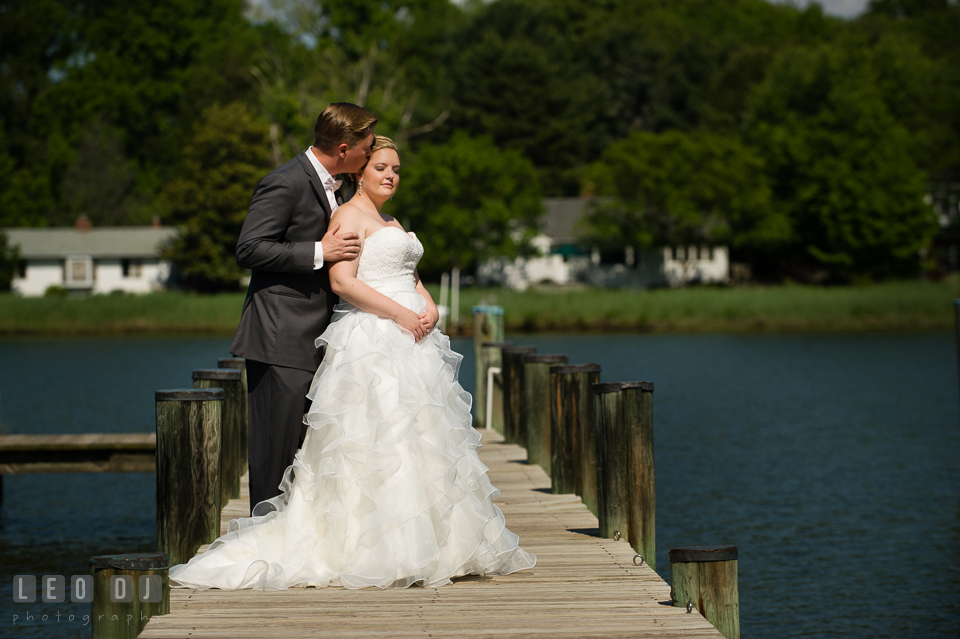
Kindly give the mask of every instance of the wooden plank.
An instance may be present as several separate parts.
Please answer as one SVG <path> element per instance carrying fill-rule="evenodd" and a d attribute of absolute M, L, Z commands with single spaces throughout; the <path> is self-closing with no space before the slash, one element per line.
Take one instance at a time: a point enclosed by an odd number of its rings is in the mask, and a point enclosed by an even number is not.
<path fill-rule="evenodd" d="M 156 450 L 156 433 L 118 433 L 116 434 L 54 434 L 32 435 L 21 434 L 7 435 L 0 435 L 0 451 L 33 451 L 56 450 Z"/>
<path fill-rule="evenodd" d="M 84 434 L 0 435 L 0 474 L 25 474 L 55 472 L 155 472 L 156 437 L 154 433 L 124 433 L 120 434 Z"/>
<path fill-rule="evenodd" d="M 67 462 L 0 463 L 0 475 L 29 474 L 43 473 L 98 472 L 155 472 L 155 455 L 135 455 L 113 454 L 109 460 L 101 461 Z"/>
<path fill-rule="evenodd" d="M 483 430 L 481 456 L 493 484 L 502 491 L 496 502 L 504 513 L 509 528 L 520 536 L 522 548 L 538 556 L 535 568 L 508 576 L 468 576 L 440 588 L 410 588 L 402 590 L 315 588 L 267 591 L 171 590 L 170 615 L 151 619 L 140 637 L 146 639 L 194 637 L 267 639 L 273 637 L 416 637 L 437 636 L 495 638 L 516 636 L 573 638 L 586 637 L 653 637 L 668 639 L 719 639 L 722 635 L 700 615 L 671 606 L 670 588 L 649 566 L 633 566 L 634 551 L 626 541 L 599 538 L 597 519 L 575 495 L 549 495 L 551 480 L 541 468 L 520 463 L 527 456 L 521 447 L 505 444 L 499 434 Z M 231 517 L 248 513 L 247 476 L 243 477 L 240 500 L 231 500 L 225 509 L 220 528 L 224 531 Z"/>

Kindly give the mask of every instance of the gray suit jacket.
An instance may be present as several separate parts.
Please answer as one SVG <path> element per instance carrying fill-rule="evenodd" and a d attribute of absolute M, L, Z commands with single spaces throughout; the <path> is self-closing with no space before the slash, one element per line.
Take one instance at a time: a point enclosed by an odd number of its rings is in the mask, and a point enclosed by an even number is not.
<path fill-rule="evenodd" d="M 326 232 L 331 212 L 322 184 L 304 152 L 263 178 L 255 189 L 237 246 L 238 264 L 252 272 L 239 326 L 230 351 L 236 356 L 265 363 L 311 371 L 317 370 L 323 352 L 315 347 L 315 340 L 328 325 L 337 296 L 332 292 L 326 267 L 314 270 L 315 244 Z"/>

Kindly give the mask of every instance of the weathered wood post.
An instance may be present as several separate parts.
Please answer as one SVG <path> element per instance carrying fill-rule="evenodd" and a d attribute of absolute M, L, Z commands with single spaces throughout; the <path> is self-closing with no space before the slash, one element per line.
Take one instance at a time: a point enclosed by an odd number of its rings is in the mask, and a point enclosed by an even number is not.
<path fill-rule="evenodd" d="M 193 557 L 199 547 L 216 539 L 220 530 L 221 501 L 220 478 L 222 401 L 225 395 L 222 388 L 208 389 L 181 389 L 156 391 L 157 435 L 156 466 L 157 519 L 158 551 L 167 553 L 171 566 L 184 563 Z"/>
<path fill-rule="evenodd" d="M 93 639 L 134 639 L 144 628 L 151 617 L 169 614 L 168 556 L 164 553 L 142 553 L 136 554 L 91 557 L 91 573 L 93 577 L 93 597 L 91 605 L 91 626 Z M 81 581 L 75 587 L 86 587 Z"/>
<path fill-rule="evenodd" d="M 246 474 L 248 470 L 248 442 L 249 420 L 248 393 L 248 382 L 245 359 L 241 358 L 220 358 L 218 361 L 218 368 L 239 369 L 242 373 L 241 385 L 242 393 L 242 408 L 241 412 L 242 420 L 240 428 L 240 475 L 242 476 Z"/>
<path fill-rule="evenodd" d="M 554 366 L 550 367 L 551 401 L 551 489 L 554 494 L 578 494 L 591 511 L 596 515 L 596 452 L 594 428 L 594 396 L 590 386 L 600 381 L 601 366 L 594 364 L 568 366 Z"/>
<path fill-rule="evenodd" d="M 504 421 L 504 436 L 506 442 L 522 445 L 526 445 L 525 422 L 524 366 L 523 362 L 524 356 L 537 352 L 534 346 L 512 346 L 504 346 L 501 350 L 502 363 L 501 367 L 502 373 Z"/>
<path fill-rule="evenodd" d="M 192 372 L 194 388 L 221 388 L 225 391 L 222 406 L 220 488 L 221 486 L 221 506 L 225 506 L 229 500 L 240 497 L 241 426 L 242 422 L 241 415 L 243 390 L 242 389 L 242 371 L 235 369 L 199 369 Z"/>
<path fill-rule="evenodd" d="M 486 392 L 486 371 L 482 355 L 482 346 L 484 342 L 502 341 L 504 337 L 503 326 L 504 319 L 502 306 L 472 306 L 475 381 L 474 414 L 474 427 L 479 429 L 488 427 L 485 408 Z"/>
<path fill-rule="evenodd" d="M 651 382 L 631 382 L 627 383 L 594 384 L 593 389 L 596 396 L 595 415 L 597 450 L 598 515 L 601 537 L 627 538 L 638 553 L 655 569 L 655 500 L 652 419 L 652 394 L 654 386 Z"/>
<path fill-rule="evenodd" d="M 483 362 L 483 370 L 487 371 L 485 375 L 486 392 L 484 397 L 476 397 L 474 402 L 484 402 L 486 427 L 504 434 L 503 397 L 502 359 L 501 349 L 505 346 L 509 346 L 510 342 L 498 341 L 492 342 L 483 342 L 481 346 L 481 355 Z M 491 377 L 490 369 L 497 371 Z"/>
<path fill-rule="evenodd" d="M 592 386 L 595 397 L 596 456 L 599 533 L 602 538 L 627 538 L 629 527 L 628 446 L 627 430 L 624 426 L 624 415 L 620 383 L 599 383 Z"/>
<path fill-rule="evenodd" d="M 671 577 L 671 598 L 674 606 L 697 610 L 728 639 L 739 639 L 738 551 L 735 546 L 686 546 L 671 548 L 668 552 Z"/>
<path fill-rule="evenodd" d="M 628 436 L 628 460 L 629 516 L 628 539 L 632 547 L 652 568 L 656 570 L 655 517 L 655 475 L 653 425 L 653 383 L 647 382 L 621 383 L 625 426 Z"/>
<path fill-rule="evenodd" d="M 550 372 L 551 366 L 566 364 L 568 360 L 567 355 L 557 354 L 529 354 L 524 357 L 524 373 L 526 432 L 527 463 L 540 465 L 549 476 L 552 471 L 551 467 L 550 386 Z"/>

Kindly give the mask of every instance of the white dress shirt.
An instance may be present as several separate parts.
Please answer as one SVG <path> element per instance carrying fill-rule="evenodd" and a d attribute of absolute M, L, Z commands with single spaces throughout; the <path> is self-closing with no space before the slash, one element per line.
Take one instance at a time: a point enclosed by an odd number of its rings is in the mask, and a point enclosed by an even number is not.
<path fill-rule="evenodd" d="M 319 161 L 313 151 L 313 145 L 307 149 L 306 153 L 320 180 L 323 185 L 328 202 L 330 206 L 331 214 L 336 211 L 339 206 L 336 201 L 335 192 L 338 186 L 337 182 Z M 323 248 L 321 242 L 316 242 L 315 248 L 314 271 L 323 266 Z"/>

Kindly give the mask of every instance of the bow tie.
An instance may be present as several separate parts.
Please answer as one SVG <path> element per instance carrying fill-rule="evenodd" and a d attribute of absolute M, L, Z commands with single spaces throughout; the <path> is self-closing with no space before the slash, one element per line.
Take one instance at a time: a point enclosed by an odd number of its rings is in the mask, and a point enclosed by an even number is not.
<path fill-rule="evenodd" d="M 332 191 L 336 191 L 342 184 L 342 180 L 335 179 L 331 176 L 324 181 L 324 186 L 325 190 Z"/>

